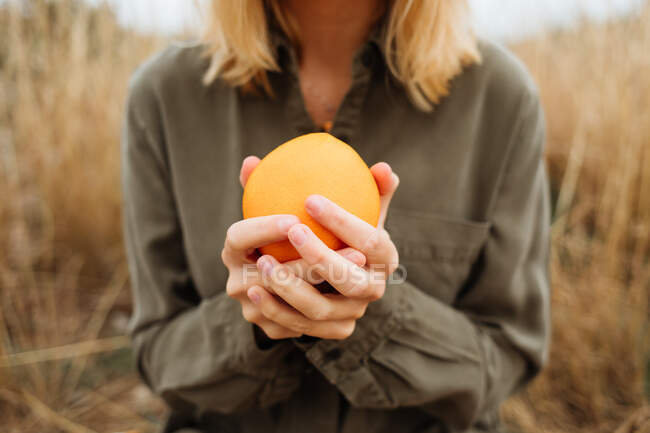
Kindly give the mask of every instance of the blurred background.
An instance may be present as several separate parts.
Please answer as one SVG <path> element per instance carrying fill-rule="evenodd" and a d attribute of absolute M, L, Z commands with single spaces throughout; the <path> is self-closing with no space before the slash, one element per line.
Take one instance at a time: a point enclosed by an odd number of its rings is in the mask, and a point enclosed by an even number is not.
<path fill-rule="evenodd" d="M 200 27 L 200 0 L 85 0 L 0 0 L 0 432 L 154 432 L 164 416 L 164 408 L 134 376 L 126 328 L 131 306 L 121 237 L 119 169 L 120 129 L 127 82 L 137 64 L 173 39 L 193 37 Z M 477 32 L 506 43 L 522 58 L 538 82 L 548 119 L 547 161 L 551 177 L 554 206 L 552 270 L 553 288 L 553 339 L 550 366 L 525 392 L 509 400 L 502 410 L 509 429 L 516 432 L 650 432 L 650 337 L 649 330 L 650 270 L 650 2 L 642 0 L 476 0 L 472 2 Z"/>

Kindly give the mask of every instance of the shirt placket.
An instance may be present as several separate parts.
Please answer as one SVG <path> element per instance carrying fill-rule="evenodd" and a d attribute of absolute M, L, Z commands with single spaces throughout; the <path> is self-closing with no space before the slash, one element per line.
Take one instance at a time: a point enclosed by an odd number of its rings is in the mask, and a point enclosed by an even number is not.
<path fill-rule="evenodd" d="M 354 58 L 353 62 L 352 77 L 352 83 L 350 88 L 343 100 L 335 117 L 330 133 L 345 142 L 353 146 L 358 142 L 358 138 L 359 126 L 361 122 L 363 106 L 367 95 L 378 55 L 376 48 L 372 42 L 368 42 L 364 46 L 357 54 Z"/>
<path fill-rule="evenodd" d="M 341 104 L 336 114 L 329 133 L 351 145 L 356 142 L 361 119 L 363 106 L 369 87 L 378 54 L 377 49 L 372 42 L 367 42 L 354 58 L 352 68 L 352 83 Z M 299 69 L 297 57 L 292 49 L 285 47 L 283 48 L 288 51 L 285 69 L 289 82 L 286 104 L 287 120 L 298 136 L 312 132 L 323 132 L 323 128 L 315 125 L 306 108 L 299 81 Z"/>

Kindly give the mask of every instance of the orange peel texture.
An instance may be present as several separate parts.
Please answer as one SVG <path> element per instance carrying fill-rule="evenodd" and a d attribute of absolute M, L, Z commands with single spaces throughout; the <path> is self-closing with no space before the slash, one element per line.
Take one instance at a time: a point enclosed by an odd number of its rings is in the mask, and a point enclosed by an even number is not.
<path fill-rule="evenodd" d="M 322 195 L 373 226 L 377 225 L 380 212 L 380 195 L 374 178 L 367 165 L 354 149 L 342 141 L 327 133 L 312 133 L 297 137 L 279 146 L 269 153 L 251 173 L 244 190 L 242 204 L 244 219 L 277 214 L 294 214 L 305 224 L 330 248 L 337 250 L 345 247 L 344 243 L 313 219 L 305 210 L 305 200 L 312 194 Z M 298 253 L 288 240 L 259 247 L 260 253 L 274 256 L 280 263 L 300 258 Z"/>

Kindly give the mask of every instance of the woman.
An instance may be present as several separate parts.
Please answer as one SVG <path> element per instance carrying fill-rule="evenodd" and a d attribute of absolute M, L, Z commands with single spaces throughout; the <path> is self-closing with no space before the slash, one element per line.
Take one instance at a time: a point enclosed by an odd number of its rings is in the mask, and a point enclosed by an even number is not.
<path fill-rule="evenodd" d="M 173 410 L 165 431 L 248 432 L 388 432 L 499 431 L 498 409 L 501 402 L 533 378 L 547 359 L 549 295 L 547 268 L 549 227 L 548 191 L 543 161 L 544 123 L 536 89 L 521 64 L 499 46 L 475 40 L 469 28 L 467 8 L 463 1 L 214 0 L 209 29 L 201 45 L 169 47 L 140 68 L 131 82 L 124 141 L 125 228 L 135 304 L 131 327 L 141 377 Z M 371 167 L 382 196 L 382 224 L 372 228 L 318 195 L 306 201 L 307 210 L 351 247 L 333 253 L 290 214 L 241 221 L 241 187 L 259 161 L 258 157 L 296 135 L 324 129 L 352 145 L 366 161 L 389 161 Z M 363 285 L 333 281 L 329 272 L 322 272 L 337 294 L 324 295 L 299 272 L 316 263 L 331 269 L 359 272 Z M 254 254 L 257 246 L 288 237 L 303 258 L 287 265 Z M 399 263 L 407 278 L 386 279 Z M 247 265 L 253 264 L 261 271 L 250 277 Z"/>

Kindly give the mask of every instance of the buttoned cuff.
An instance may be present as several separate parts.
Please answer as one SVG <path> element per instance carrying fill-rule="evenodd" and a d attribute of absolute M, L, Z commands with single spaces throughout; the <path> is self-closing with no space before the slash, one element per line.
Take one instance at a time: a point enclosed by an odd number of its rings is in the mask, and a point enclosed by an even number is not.
<path fill-rule="evenodd" d="M 233 367 L 245 373 L 259 377 L 263 377 L 271 379 L 277 375 L 278 370 L 283 370 L 284 364 L 283 360 L 295 347 L 287 340 L 279 340 L 268 347 L 260 346 L 255 336 L 254 326 L 247 322 L 243 322 L 238 333 L 240 337 L 238 343 L 238 349 L 237 353 L 239 354 L 234 361 Z"/>
<path fill-rule="evenodd" d="M 368 359 L 371 353 L 381 347 L 389 338 L 402 327 L 403 318 L 409 308 L 401 285 L 387 286 L 385 294 L 381 299 L 370 304 L 364 317 L 358 320 L 355 330 L 351 336 L 344 340 L 326 340 L 322 339 L 303 341 L 295 339 L 294 344 L 305 352 L 306 358 L 333 384 L 346 393 L 346 389 L 353 392 L 362 391 L 366 394 L 366 399 L 371 403 L 374 399 L 378 405 L 386 401 L 386 397 L 376 381 L 371 377 L 371 372 L 367 367 Z"/>
<path fill-rule="evenodd" d="M 240 347 L 237 370 L 246 375 L 264 380 L 264 385 L 260 390 L 257 397 L 261 407 L 268 407 L 287 398 L 297 389 L 300 383 L 300 372 L 304 365 L 295 355 L 302 356 L 288 340 L 272 340 L 272 346 L 267 348 L 260 347 L 255 336 L 255 329 L 247 321 L 241 329 Z"/>

